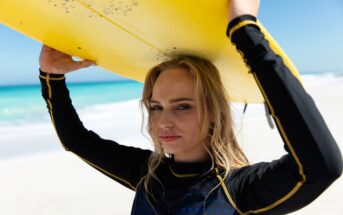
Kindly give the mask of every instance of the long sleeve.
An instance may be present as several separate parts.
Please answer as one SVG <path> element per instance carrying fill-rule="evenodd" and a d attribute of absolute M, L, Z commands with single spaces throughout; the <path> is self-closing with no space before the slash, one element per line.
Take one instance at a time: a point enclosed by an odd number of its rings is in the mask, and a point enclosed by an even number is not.
<path fill-rule="evenodd" d="M 64 75 L 48 74 L 40 71 L 40 78 L 42 89 L 42 94 L 47 104 L 51 119 L 60 140 L 66 150 L 74 153 L 91 166 L 130 189 L 135 190 L 137 185 L 146 172 L 147 161 L 152 151 L 121 145 L 113 141 L 102 139 L 95 133 L 86 129 L 80 120 L 72 104 L 66 84 Z"/>
<path fill-rule="evenodd" d="M 270 162 L 260 163 L 246 167 L 233 172 L 226 181 L 231 181 L 227 185 L 233 205 L 240 214 L 283 214 L 292 212 L 308 204 L 318 196 L 335 180 L 342 174 L 342 160 L 340 151 L 326 124 L 311 97 L 306 92 L 301 84 L 284 63 L 282 56 L 279 56 L 272 50 L 256 22 L 256 18 L 249 15 L 245 15 L 232 20 L 228 27 L 227 35 L 241 54 L 255 79 L 266 101 L 284 143 L 284 147 L 288 153 L 280 159 Z M 263 142 L 257 143 L 263 147 Z"/>

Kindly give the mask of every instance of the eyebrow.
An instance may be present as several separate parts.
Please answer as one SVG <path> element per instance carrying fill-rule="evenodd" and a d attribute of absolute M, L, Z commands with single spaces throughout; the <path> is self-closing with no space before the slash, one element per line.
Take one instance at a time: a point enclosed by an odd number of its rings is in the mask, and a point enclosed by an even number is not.
<path fill-rule="evenodd" d="M 195 101 L 193 99 L 189 98 L 175 98 L 177 99 L 172 99 L 168 102 L 173 103 L 184 101 Z M 161 103 L 158 101 L 154 100 L 150 100 L 150 103 Z"/>

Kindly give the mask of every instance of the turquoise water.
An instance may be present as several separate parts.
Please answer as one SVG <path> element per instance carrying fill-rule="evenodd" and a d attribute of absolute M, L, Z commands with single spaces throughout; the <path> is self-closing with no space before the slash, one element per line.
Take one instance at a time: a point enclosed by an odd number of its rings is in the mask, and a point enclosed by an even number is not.
<path fill-rule="evenodd" d="M 41 96 L 41 89 L 40 85 L 22 85 L 18 86 L 0 86 L 0 126 L 23 124 L 42 121 L 49 120 L 46 105 Z M 142 93 L 143 85 L 139 83 L 131 81 L 119 81 L 115 82 L 106 82 L 84 83 L 68 83 L 72 100 L 74 105 L 78 111 L 87 108 L 100 104 L 107 104 L 135 99 L 140 99 Z M 343 75 L 343 73 L 306 72 L 303 78 L 308 81 L 319 82 L 323 82 L 324 76 L 332 76 L 331 80 L 336 78 L 335 77 Z"/>
<path fill-rule="evenodd" d="M 41 89 L 40 85 L 25 85 L 23 86 L 0 86 L 0 125 L 7 124 L 15 124 L 41 121 L 48 119 L 46 104 L 41 96 Z M 105 104 L 130 100 L 133 99 L 138 99 L 141 97 L 143 85 L 139 83 L 131 81 L 120 81 L 116 82 L 83 83 L 67 84 L 74 104 L 77 109 L 85 108 L 99 104 Z"/>

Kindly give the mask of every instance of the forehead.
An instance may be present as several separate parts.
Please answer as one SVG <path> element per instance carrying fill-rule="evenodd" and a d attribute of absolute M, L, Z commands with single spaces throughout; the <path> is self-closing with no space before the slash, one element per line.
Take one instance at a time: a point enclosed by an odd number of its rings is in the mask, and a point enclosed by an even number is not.
<path fill-rule="evenodd" d="M 185 69 L 181 68 L 177 68 L 173 69 L 169 69 L 162 72 L 157 79 L 153 87 L 152 96 L 152 100 L 156 100 L 160 101 L 181 98 L 185 97 L 194 99 L 195 95 L 194 94 L 195 88 L 194 81 L 193 77 L 191 73 Z"/>

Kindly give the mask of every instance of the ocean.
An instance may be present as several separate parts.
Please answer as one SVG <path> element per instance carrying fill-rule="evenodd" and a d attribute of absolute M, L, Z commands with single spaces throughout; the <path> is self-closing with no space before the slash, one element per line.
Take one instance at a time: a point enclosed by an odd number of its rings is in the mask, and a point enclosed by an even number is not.
<path fill-rule="evenodd" d="M 0 86 L 0 126 L 24 124 L 50 120 L 45 103 L 41 96 L 41 89 L 40 85 L 20 85 L 18 86 Z M 86 110 L 98 105 L 109 105 L 130 100 L 136 100 L 140 99 L 142 93 L 143 85 L 140 83 L 132 81 L 119 81 L 115 82 L 105 82 L 83 83 L 68 83 L 68 87 L 70 91 L 72 100 L 77 110 Z M 302 77 L 306 85 L 315 85 L 326 84 L 335 81 L 336 77 L 343 75 L 342 73 L 327 73 L 314 72 L 303 75 Z"/>
<path fill-rule="evenodd" d="M 49 120 L 49 116 L 47 113 L 46 105 L 41 95 L 41 85 L 20 85 L 18 86 L 0 86 L 0 126 L 31 123 Z M 115 82 L 106 82 L 84 83 L 68 83 L 68 87 L 74 104 L 76 109 L 81 110 L 88 109 L 94 106 L 102 104 L 103 105 L 135 99 L 139 99 L 142 93 L 143 85 L 140 83 L 132 81 L 119 81 Z"/>
<path fill-rule="evenodd" d="M 60 144 L 51 122 L 47 107 L 41 95 L 41 85 L 21 85 L 19 86 L 0 86 L 0 159 L 19 157 L 43 152 L 61 150 L 63 149 Z M 131 137 L 140 135 L 140 123 L 135 123 L 141 116 L 141 112 L 138 104 L 142 93 L 143 85 L 140 83 L 132 81 L 117 81 L 115 82 L 75 83 L 67 83 L 73 103 L 81 119 L 87 128 L 95 129 L 101 135 L 111 139 L 117 139 L 122 143 L 129 142 Z M 112 131 L 119 131 L 117 134 Z M 121 123 L 116 123 L 117 120 Z M 104 129 L 105 127 L 110 129 Z"/>
<path fill-rule="evenodd" d="M 139 107 L 139 100 L 142 94 L 143 84 L 132 81 L 118 81 L 116 82 L 74 83 L 68 83 L 68 85 L 73 103 L 81 119 L 86 127 L 94 131 L 103 137 L 117 141 L 122 144 L 129 145 L 133 143 L 140 148 L 151 148 L 151 145 L 142 128 L 142 113 Z M 59 141 L 50 120 L 47 107 L 41 95 L 41 89 L 40 85 L 22 85 L 18 86 L 0 86 L 0 159 L 9 158 L 48 151 L 64 150 L 60 144 L 55 144 Z M 244 104 L 232 104 L 233 116 L 239 130 L 244 120 L 257 120 L 265 116 L 265 112 L 263 105 L 248 105 L 247 113 L 243 115 Z M 305 86 L 318 87 L 339 81 L 342 83 L 343 73 L 320 73 L 309 73 L 302 76 Z"/>
<path fill-rule="evenodd" d="M 41 89 L 40 85 L 15 85 L 11 86 L 0 86 L 0 127 L 17 125 L 30 124 L 40 122 L 45 122 L 50 120 L 45 103 L 41 96 Z M 112 111 L 109 109 L 104 108 L 106 107 L 112 107 L 113 104 L 117 104 L 121 102 L 132 100 L 139 100 L 142 94 L 143 84 L 133 81 L 116 81 L 114 82 L 104 82 L 82 83 L 67 83 L 75 108 L 79 111 L 83 111 L 87 110 L 92 112 L 92 109 L 101 105 L 104 111 Z M 306 86 L 315 85 L 327 84 L 335 81 L 337 77 L 342 77 L 343 73 L 308 72 L 302 76 Z"/>

